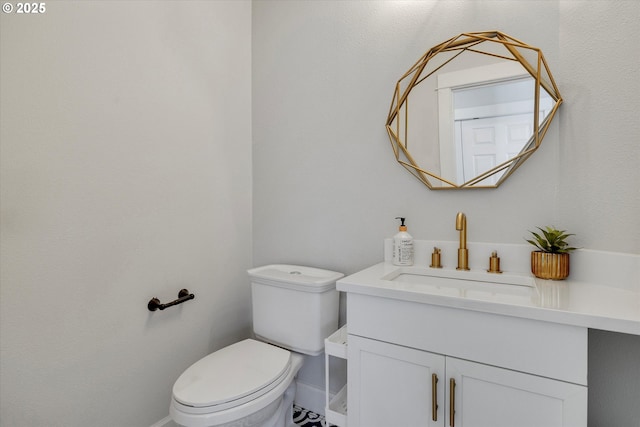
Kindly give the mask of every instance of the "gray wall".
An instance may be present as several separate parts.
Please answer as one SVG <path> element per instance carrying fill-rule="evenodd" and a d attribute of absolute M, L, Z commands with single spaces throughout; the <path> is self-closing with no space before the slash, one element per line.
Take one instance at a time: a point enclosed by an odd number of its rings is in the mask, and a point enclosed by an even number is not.
<path fill-rule="evenodd" d="M 250 334 L 250 310 L 246 271 L 251 264 L 250 2 L 57 2 L 49 1 L 44 15 L 1 14 L 1 180 L 2 238 L 0 304 L 0 425 L 5 427 L 50 426 L 148 426 L 167 416 L 172 384 L 185 368 L 211 351 Z M 183 286 L 196 295 L 196 299 L 162 312 L 149 313 L 146 304 L 155 295 L 164 302 L 175 299 Z"/>
<path fill-rule="evenodd" d="M 592 427 L 606 426 L 633 427 L 640 426 L 640 368 L 640 336 L 633 336 L 617 333 L 594 330 L 589 330 L 589 366 L 588 370 L 589 392 L 588 402 L 589 410 L 588 424 Z"/>
<path fill-rule="evenodd" d="M 537 225 L 556 225 L 577 234 L 573 242 L 580 247 L 617 252 L 640 253 L 640 126 L 639 43 L 640 2 L 630 1 L 417 1 L 413 2 L 333 1 L 258 1 L 253 3 L 253 138 L 254 264 L 281 262 L 307 264 L 350 273 L 382 260 L 382 239 L 397 233 L 396 216 L 406 216 L 410 233 L 417 239 L 456 240 L 455 213 L 462 210 L 468 215 L 469 241 L 523 243 L 528 230 Z M 395 162 L 384 127 L 395 83 L 428 48 L 463 31 L 499 30 L 542 49 L 565 101 L 540 149 L 497 190 L 430 191 Z M 591 378 L 590 409 L 591 426 L 603 425 L 596 420 L 609 419 L 608 425 L 626 427 L 625 420 L 640 418 L 634 408 L 640 400 L 640 386 L 619 389 L 599 376 Z M 639 370 L 640 356 L 635 346 L 635 358 L 615 358 L 616 347 L 598 346 L 603 335 L 591 334 L 591 341 L 600 351 L 590 353 L 590 372 Z M 303 381 L 323 383 L 318 373 L 302 371 Z M 615 410 L 603 396 L 615 396 L 625 409 Z M 620 334 L 613 341 L 634 342 L 632 338 Z"/>

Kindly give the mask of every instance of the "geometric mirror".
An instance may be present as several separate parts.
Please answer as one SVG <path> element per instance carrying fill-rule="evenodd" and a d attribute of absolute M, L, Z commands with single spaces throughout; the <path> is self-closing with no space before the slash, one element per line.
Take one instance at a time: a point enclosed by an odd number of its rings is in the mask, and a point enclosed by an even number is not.
<path fill-rule="evenodd" d="M 396 160 L 430 189 L 496 188 L 511 175 L 539 146 L 562 100 L 541 50 L 498 31 L 461 34 L 429 49 L 397 82 L 386 125 Z"/>

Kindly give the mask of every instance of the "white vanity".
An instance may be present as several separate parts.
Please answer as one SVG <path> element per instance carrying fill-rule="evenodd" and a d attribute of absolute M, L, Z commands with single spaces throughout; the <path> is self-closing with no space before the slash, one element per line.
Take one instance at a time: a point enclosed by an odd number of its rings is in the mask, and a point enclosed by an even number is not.
<path fill-rule="evenodd" d="M 574 254 L 572 280 L 557 282 L 535 279 L 527 270 L 529 246 L 523 245 L 470 245 L 471 271 L 456 271 L 452 261 L 443 260 L 444 269 L 431 269 L 426 259 L 433 242 L 417 241 L 415 267 L 396 267 L 387 260 L 338 281 L 338 289 L 347 293 L 347 333 L 342 331 L 348 367 L 348 408 L 340 424 L 354 427 L 475 426 L 546 427 L 587 425 L 587 337 L 589 328 L 601 329 L 640 335 L 640 256 L 584 251 Z M 500 274 L 487 273 L 484 260 L 496 249 L 503 255 L 504 272 Z M 596 270 L 604 261 L 610 271 L 602 278 Z M 444 243 L 443 253 L 456 253 Z M 330 423 L 335 419 L 329 410 L 326 417 Z"/>

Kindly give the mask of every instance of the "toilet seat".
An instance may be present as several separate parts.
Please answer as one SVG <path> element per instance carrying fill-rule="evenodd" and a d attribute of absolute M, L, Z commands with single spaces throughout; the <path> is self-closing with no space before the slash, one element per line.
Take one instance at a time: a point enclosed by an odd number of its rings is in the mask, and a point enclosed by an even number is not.
<path fill-rule="evenodd" d="M 194 414 L 212 413 L 235 407 L 256 399 L 278 386 L 288 375 L 291 368 L 291 353 L 281 348 L 251 339 L 247 339 L 210 354 L 192 365 L 176 381 L 173 388 L 173 401 L 180 405 L 181 411 Z"/>

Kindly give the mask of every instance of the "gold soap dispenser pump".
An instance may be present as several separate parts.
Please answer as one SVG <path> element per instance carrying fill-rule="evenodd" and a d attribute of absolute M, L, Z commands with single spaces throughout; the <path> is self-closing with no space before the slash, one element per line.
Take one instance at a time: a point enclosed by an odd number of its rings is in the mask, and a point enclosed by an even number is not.
<path fill-rule="evenodd" d="M 500 259 L 497 255 L 497 251 L 493 251 L 490 258 L 489 259 L 489 270 L 486 270 L 490 273 L 503 273 L 500 269 Z"/>

